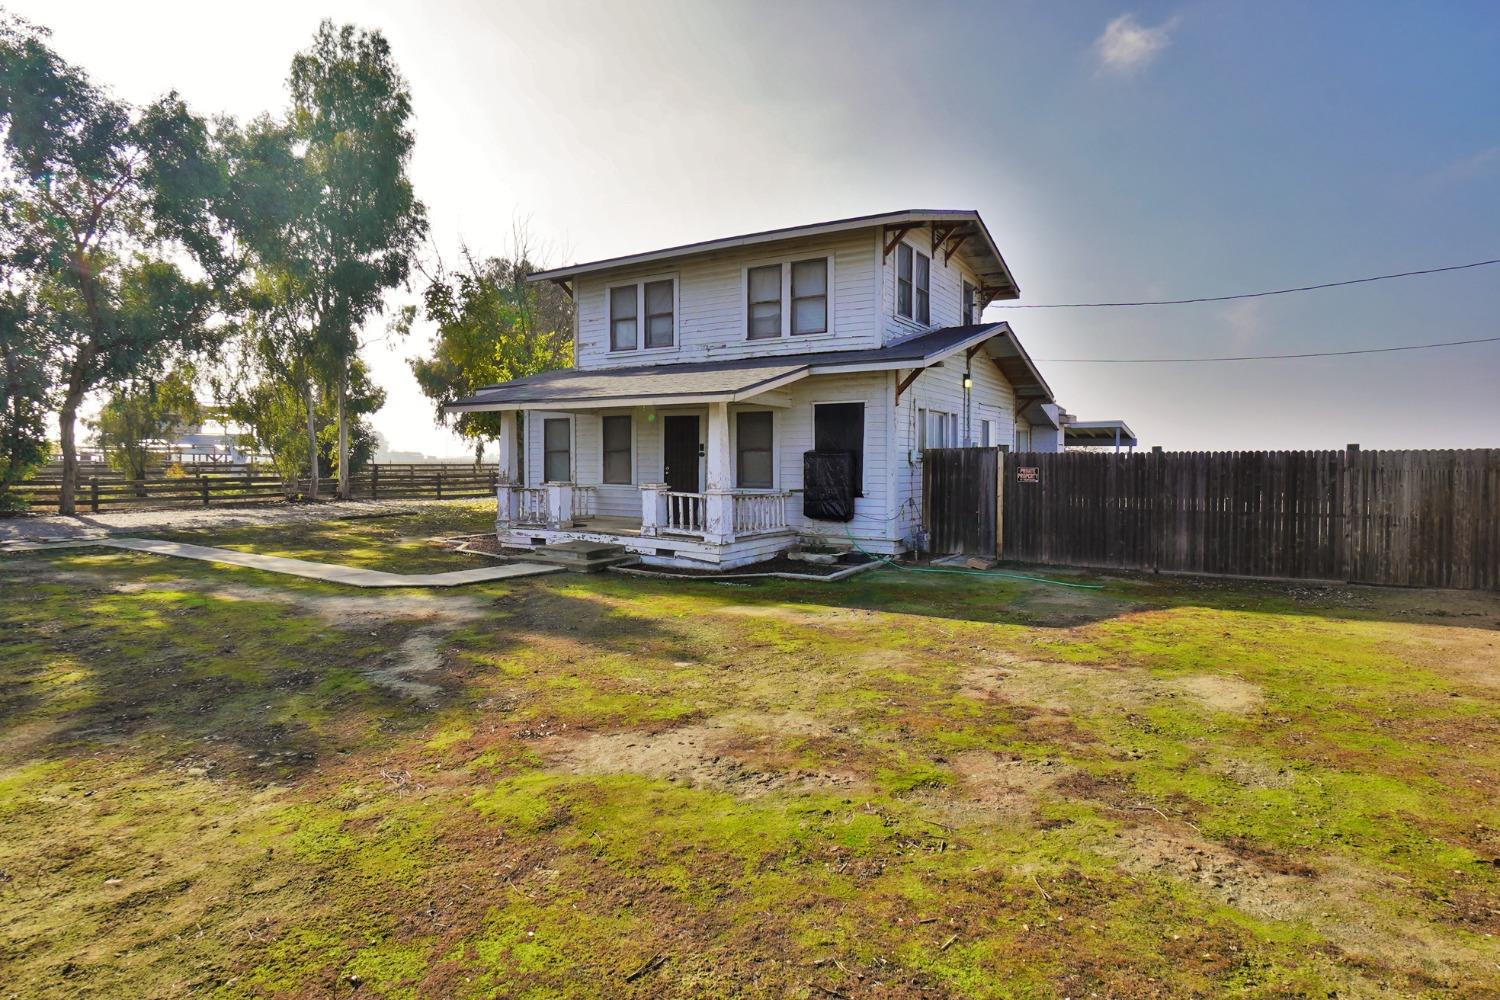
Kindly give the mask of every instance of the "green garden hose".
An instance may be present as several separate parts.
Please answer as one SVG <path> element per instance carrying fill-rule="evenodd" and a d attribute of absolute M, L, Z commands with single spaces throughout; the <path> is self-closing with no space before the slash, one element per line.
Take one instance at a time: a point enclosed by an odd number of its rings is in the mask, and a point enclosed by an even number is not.
<path fill-rule="evenodd" d="M 1104 584 L 1086 584 L 994 570 L 977 570 L 941 567 L 928 567 L 906 566 L 889 557 L 878 556 L 865 550 L 853 536 L 847 522 L 845 529 L 851 543 L 858 552 L 887 566 L 907 572 L 949 574 L 990 577 L 1001 577 L 1074 589 L 1091 590 L 1103 590 Z"/>

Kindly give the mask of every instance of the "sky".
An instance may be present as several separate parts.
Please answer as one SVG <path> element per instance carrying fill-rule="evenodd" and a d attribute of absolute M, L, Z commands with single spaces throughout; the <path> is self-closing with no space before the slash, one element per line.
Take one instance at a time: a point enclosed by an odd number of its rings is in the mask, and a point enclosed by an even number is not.
<path fill-rule="evenodd" d="M 481 255 L 506 252 L 520 223 L 553 266 L 769 228 L 907 208 L 978 209 L 1020 282 L 1023 305 L 1220 295 L 1500 258 L 1500 4 L 1476 3 L 1022 2 L 434 2 L 93 3 L 22 0 L 8 8 L 53 30 L 54 47 L 125 99 L 143 102 L 174 88 L 200 113 L 244 117 L 284 107 L 287 66 L 324 16 L 383 30 L 412 89 L 416 117 L 413 183 L 429 209 L 434 247 L 451 259 L 462 240 Z M 1081 419 L 1126 419 L 1144 444 L 1176 449 L 1500 447 L 1500 342 L 1430 351 L 1229 364 L 1040 363 L 1061 404 Z M 992 305 L 984 318 L 1008 320 L 1035 359 L 1181 357 L 1358 349 L 1500 335 L 1500 266 L 1276 298 L 1144 309 L 1031 310 Z M 446 456 L 466 453 L 418 391 L 405 359 L 426 349 L 426 331 L 392 343 L 379 317 L 368 324 L 366 356 L 390 399 L 373 421 L 392 447 Z"/>

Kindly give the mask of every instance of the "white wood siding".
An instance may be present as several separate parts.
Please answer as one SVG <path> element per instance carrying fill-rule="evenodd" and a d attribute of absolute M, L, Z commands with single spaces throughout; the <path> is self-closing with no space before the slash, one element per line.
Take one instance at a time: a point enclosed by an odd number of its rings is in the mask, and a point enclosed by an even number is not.
<path fill-rule="evenodd" d="M 672 262 L 657 262 L 644 267 L 583 276 L 576 281 L 577 323 L 576 368 L 599 368 L 641 364 L 663 364 L 803 352 L 871 348 L 881 344 L 876 303 L 876 232 L 871 230 L 762 245 L 741 250 L 691 256 Z M 831 294 L 832 330 L 828 334 L 749 341 L 747 335 L 744 269 L 748 264 L 805 258 L 825 251 L 832 256 Z M 607 288 L 670 274 L 678 279 L 677 345 L 672 348 L 610 353 Z"/>
<path fill-rule="evenodd" d="M 903 395 L 897 408 L 891 459 L 895 472 L 891 492 L 894 502 L 896 537 L 903 538 L 919 525 L 921 517 L 922 484 L 917 417 L 920 408 L 958 414 L 960 443 L 964 438 L 963 356 L 961 352 L 947 358 L 943 367 L 929 369 L 919 376 Z M 968 439 L 977 445 L 980 439 L 980 420 L 988 417 L 996 422 L 991 446 L 1014 447 L 1014 393 L 1010 383 L 986 355 L 981 351 L 972 361 L 973 384 L 968 417 Z"/>

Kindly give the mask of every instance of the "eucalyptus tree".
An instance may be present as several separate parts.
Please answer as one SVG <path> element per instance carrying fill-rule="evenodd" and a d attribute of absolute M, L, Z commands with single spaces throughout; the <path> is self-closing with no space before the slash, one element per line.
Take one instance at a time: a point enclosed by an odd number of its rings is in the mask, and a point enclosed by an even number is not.
<path fill-rule="evenodd" d="M 431 352 L 408 361 L 423 393 L 434 403 L 438 425 L 449 423 L 444 405 L 489 385 L 572 364 L 572 300 L 552 284 L 540 288 L 527 284 L 526 277 L 536 269 L 523 252 L 514 257 L 476 260 L 465 247 L 461 253 L 465 269 L 450 273 L 440 266 L 423 291 L 421 310 L 408 306 L 396 321 L 398 332 L 408 332 L 420 315 L 436 327 Z M 461 413 L 452 418 L 452 429 L 474 445 L 477 464 L 486 441 L 496 440 L 501 430 L 498 412 Z"/>
<path fill-rule="evenodd" d="M 75 427 L 79 408 L 90 390 L 162 369 L 173 354 L 201 350 L 216 338 L 211 319 L 232 268 L 213 209 L 223 194 L 223 178 L 210 129 L 172 92 L 140 110 L 112 97 L 49 47 L 46 31 L 15 18 L 0 18 L 0 139 L 6 164 L 5 195 L 21 257 L 38 280 L 50 286 L 57 323 L 53 349 L 63 468 L 60 513 L 73 514 L 77 474 Z"/>
<path fill-rule="evenodd" d="M 347 498 L 349 486 L 349 396 L 351 367 L 359 351 L 359 330 L 369 317 L 382 311 L 385 293 L 405 281 L 427 225 L 424 205 L 415 196 L 407 170 L 414 143 L 411 96 L 382 33 L 322 21 L 310 47 L 293 59 L 289 80 L 292 107 L 288 127 L 311 198 L 290 230 L 278 266 L 294 282 L 311 321 L 316 345 L 309 358 L 336 394 L 339 495 Z"/>

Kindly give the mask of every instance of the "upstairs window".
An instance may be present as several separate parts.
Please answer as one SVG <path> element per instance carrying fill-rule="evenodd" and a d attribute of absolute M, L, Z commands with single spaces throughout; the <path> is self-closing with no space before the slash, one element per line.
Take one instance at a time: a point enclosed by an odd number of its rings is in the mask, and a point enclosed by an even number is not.
<path fill-rule="evenodd" d="M 773 486 L 772 434 L 772 413 L 767 411 L 737 413 L 736 421 L 737 487 L 769 489 Z"/>
<path fill-rule="evenodd" d="M 828 262 L 826 257 L 795 262 L 791 266 L 791 287 L 792 319 L 791 328 L 793 335 L 803 335 L 825 333 L 828 328 L 827 322 Z"/>
<path fill-rule="evenodd" d="M 965 325 L 977 323 L 976 308 L 975 285 L 965 280 L 962 284 L 961 311 L 961 323 Z"/>
<path fill-rule="evenodd" d="M 915 265 L 914 287 L 915 295 L 915 314 L 914 318 L 917 322 L 925 325 L 930 323 L 930 258 L 920 252 L 914 251 Z"/>
<path fill-rule="evenodd" d="M 897 249 L 897 267 L 896 271 L 897 289 L 897 299 L 896 303 L 898 315 L 910 318 L 913 313 L 913 247 L 901 242 Z"/>
<path fill-rule="evenodd" d="M 648 349 L 671 347 L 674 341 L 674 282 L 670 279 L 649 282 L 644 285 L 645 315 L 645 345 Z"/>
<path fill-rule="evenodd" d="M 753 340 L 779 337 L 781 333 L 782 311 L 781 303 L 782 283 L 781 265 L 769 265 L 750 268 L 747 273 L 748 301 L 748 338 Z"/>
<path fill-rule="evenodd" d="M 900 243 L 897 249 L 896 272 L 896 311 L 898 316 L 904 317 L 925 325 L 930 323 L 930 258 L 906 243 Z"/>
<path fill-rule="evenodd" d="M 610 339 L 610 351 L 636 350 L 637 346 L 637 285 L 625 285 L 611 288 L 609 292 L 609 308 L 611 328 Z"/>
<path fill-rule="evenodd" d="M 630 484 L 632 480 L 632 423 L 630 415 L 611 415 L 602 418 L 603 474 L 602 481 L 606 484 Z"/>
<path fill-rule="evenodd" d="M 814 404 L 814 449 L 821 451 L 849 452 L 853 457 L 852 470 L 856 496 L 863 496 L 864 403 L 847 403 Z"/>

